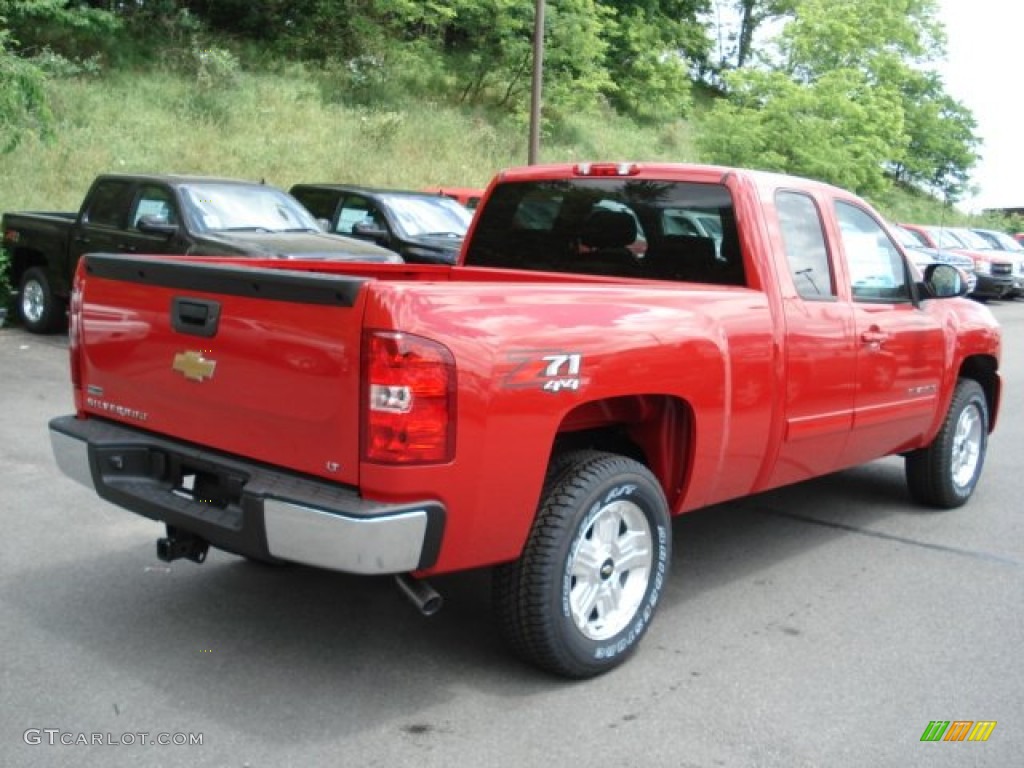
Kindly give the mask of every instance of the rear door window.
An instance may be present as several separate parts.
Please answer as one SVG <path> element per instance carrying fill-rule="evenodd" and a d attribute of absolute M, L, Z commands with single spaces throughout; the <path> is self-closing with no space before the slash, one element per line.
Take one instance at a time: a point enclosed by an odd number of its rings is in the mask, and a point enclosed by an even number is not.
<path fill-rule="evenodd" d="M 796 292 L 803 298 L 811 300 L 832 299 L 837 295 L 820 213 L 813 199 L 804 193 L 789 191 L 779 191 L 776 195 L 776 210 L 787 261 Z"/>
<path fill-rule="evenodd" d="M 332 221 L 339 196 L 338 192 L 316 189 L 297 189 L 292 191 L 292 195 L 316 218 Z"/>
<path fill-rule="evenodd" d="M 133 182 L 126 180 L 107 180 L 99 182 L 94 189 L 85 214 L 85 222 L 91 225 L 114 227 L 123 227 L 128 207 Z"/>

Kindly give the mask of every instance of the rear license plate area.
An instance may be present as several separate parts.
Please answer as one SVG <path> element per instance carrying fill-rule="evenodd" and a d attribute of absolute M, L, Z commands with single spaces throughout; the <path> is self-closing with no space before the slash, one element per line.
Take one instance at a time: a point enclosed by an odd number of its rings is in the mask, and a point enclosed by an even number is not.
<path fill-rule="evenodd" d="M 187 462 L 182 462 L 175 467 L 172 473 L 172 493 L 188 500 L 222 509 L 232 506 L 240 506 L 245 479 L 237 475 L 219 470 L 196 466 Z"/>

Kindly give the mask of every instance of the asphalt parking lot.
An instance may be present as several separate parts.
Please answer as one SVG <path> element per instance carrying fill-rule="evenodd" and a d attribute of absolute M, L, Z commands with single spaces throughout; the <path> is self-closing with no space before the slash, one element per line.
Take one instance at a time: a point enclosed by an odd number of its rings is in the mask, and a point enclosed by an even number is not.
<path fill-rule="evenodd" d="M 1024 463 L 1024 301 L 991 304 L 1004 329 L 1004 399 L 983 479 L 970 505 L 950 512 L 925 511 L 909 502 L 900 459 L 889 459 L 812 482 L 694 513 L 676 522 L 673 572 L 657 619 L 635 658 L 609 675 L 579 684 L 550 678 L 512 659 L 501 645 L 489 615 L 489 575 L 481 571 L 435 580 L 447 606 L 429 620 L 418 615 L 388 579 L 357 578 L 302 568 L 267 568 L 215 551 L 204 565 L 156 561 L 154 543 L 163 528 L 101 501 L 58 473 L 51 457 L 46 422 L 71 410 L 65 339 L 0 328 L 0 483 L 7 503 L 0 515 L 0 711 L 0 764 L 7 766 L 418 766 L 625 766 L 703 768 L 726 766 L 1013 766 L 1024 752 L 1024 614 L 1024 532 L 1020 500 Z M 987 742 L 921 742 L 922 733 L 934 721 L 996 721 Z"/>

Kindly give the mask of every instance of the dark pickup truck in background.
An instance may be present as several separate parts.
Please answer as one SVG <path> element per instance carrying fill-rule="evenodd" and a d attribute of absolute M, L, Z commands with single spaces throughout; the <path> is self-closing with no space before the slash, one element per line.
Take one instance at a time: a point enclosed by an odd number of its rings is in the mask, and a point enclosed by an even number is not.
<path fill-rule="evenodd" d="M 92 184 L 78 213 L 7 213 L 2 219 L 3 245 L 11 257 L 11 283 L 19 287 L 18 310 L 26 330 L 41 333 L 57 330 L 64 325 L 72 275 L 83 252 L 146 253 L 322 259 L 400 264 L 401 258 L 391 251 L 360 240 L 324 233 L 310 214 L 293 197 L 274 187 L 257 182 L 173 175 L 110 175 L 100 175 Z"/>
<path fill-rule="evenodd" d="M 455 264 L 472 217 L 472 212 L 450 197 L 433 193 L 380 189 L 338 184 L 297 184 L 289 192 L 318 218 L 326 222 L 327 232 L 363 239 L 397 252 L 407 263 Z"/>

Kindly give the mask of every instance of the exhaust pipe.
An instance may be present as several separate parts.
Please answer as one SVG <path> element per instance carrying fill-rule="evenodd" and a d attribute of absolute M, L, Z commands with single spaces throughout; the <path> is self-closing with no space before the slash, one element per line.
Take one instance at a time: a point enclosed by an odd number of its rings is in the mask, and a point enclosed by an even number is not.
<path fill-rule="evenodd" d="M 437 613 L 443 605 L 443 597 L 426 581 L 413 578 L 408 574 L 397 574 L 394 579 L 399 588 L 424 616 L 431 616 Z"/>

